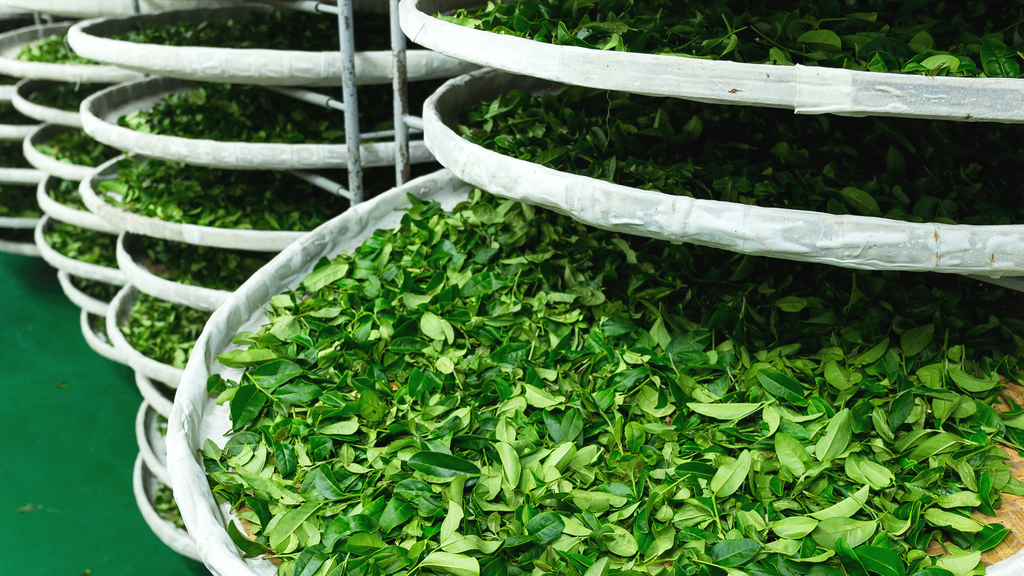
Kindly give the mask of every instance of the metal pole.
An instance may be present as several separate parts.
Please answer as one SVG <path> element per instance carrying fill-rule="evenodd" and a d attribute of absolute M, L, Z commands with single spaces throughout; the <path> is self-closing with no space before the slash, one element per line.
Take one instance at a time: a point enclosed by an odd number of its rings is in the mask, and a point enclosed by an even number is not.
<path fill-rule="evenodd" d="M 289 173 L 334 195 L 348 199 L 352 202 L 352 196 L 344 187 L 330 179 L 313 172 L 300 170 L 291 171 Z"/>
<path fill-rule="evenodd" d="M 353 0 L 338 0 L 338 17 L 341 55 L 342 59 L 342 79 L 346 142 L 348 157 L 348 169 L 349 191 L 352 195 L 353 203 L 363 202 L 363 183 L 360 150 L 360 138 L 355 65 L 355 60 L 353 8 Z"/>
<path fill-rule="evenodd" d="M 406 48 L 406 37 L 400 26 L 399 9 L 399 0 L 390 0 L 390 20 L 393 66 L 393 99 L 394 113 L 396 185 L 400 186 L 411 179 L 411 169 L 409 143 L 409 133 L 404 118 L 409 114 Z"/>
<path fill-rule="evenodd" d="M 288 87 L 269 86 L 265 86 L 264 89 L 277 93 L 302 101 L 319 106 L 335 110 L 344 111 L 344 104 L 331 97 L 308 90 Z"/>
<path fill-rule="evenodd" d="M 134 14 L 140 14 L 141 12 L 140 4 L 139 0 L 133 0 L 133 8 Z"/>

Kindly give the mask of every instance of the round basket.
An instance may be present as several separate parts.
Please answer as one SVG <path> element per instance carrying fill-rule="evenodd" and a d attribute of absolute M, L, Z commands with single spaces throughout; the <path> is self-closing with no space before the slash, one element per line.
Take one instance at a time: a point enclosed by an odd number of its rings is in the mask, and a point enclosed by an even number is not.
<path fill-rule="evenodd" d="M 154 503 L 159 486 L 159 482 L 155 475 L 147 468 L 141 455 L 135 461 L 133 476 L 133 490 L 138 507 L 146 523 L 156 536 L 166 545 L 177 553 L 196 560 L 200 559 L 197 553 L 195 544 L 187 532 L 178 528 L 168 521 L 163 519 L 156 511 Z"/>
<path fill-rule="evenodd" d="M 120 233 L 117 245 L 117 264 L 130 283 L 140 291 L 162 300 L 168 301 L 205 311 L 215 311 L 232 293 L 227 291 L 183 284 L 162 278 L 151 272 L 132 255 L 133 249 L 137 248 L 138 237 L 125 233 Z"/>
<path fill-rule="evenodd" d="M 80 315 L 80 326 L 85 340 L 88 346 L 96 353 L 105 358 L 120 364 L 127 364 L 123 356 L 110 344 L 102 339 L 102 337 L 93 330 L 89 323 L 89 317 L 90 313 L 86 310 L 82 309 Z"/>
<path fill-rule="evenodd" d="M 112 87 L 93 94 L 84 101 L 81 108 L 83 128 L 90 136 L 103 143 L 118 149 L 159 159 L 215 168 L 258 170 L 280 170 L 334 168 L 347 168 L 347 147 L 343 144 L 302 144 L 227 142 L 143 133 L 117 125 L 117 118 L 136 111 L 148 109 L 165 96 L 196 87 L 193 82 L 168 78 L 150 78 Z M 367 167 L 394 165 L 395 142 L 361 143 L 362 166 Z M 422 163 L 434 160 L 422 141 L 410 141 L 410 158 L 413 163 Z"/>
<path fill-rule="evenodd" d="M 79 261 L 65 256 L 52 248 L 46 243 L 44 235 L 51 223 L 50 217 L 44 216 L 35 228 L 35 242 L 43 259 L 54 268 L 85 279 L 122 286 L 127 282 L 123 273 L 118 269 Z"/>
<path fill-rule="evenodd" d="M 34 128 L 23 140 L 23 153 L 27 161 L 42 172 L 65 180 L 80 181 L 89 177 L 94 172 L 95 168 L 58 160 L 43 153 L 36 149 L 36 145 L 45 143 L 57 136 L 68 131 L 69 127 L 50 124 L 45 124 Z"/>
<path fill-rule="evenodd" d="M 461 111 L 517 88 L 527 92 L 552 88 L 550 82 L 491 70 L 475 72 L 449 81 L 424 104 L 425 141 L 440 163 L 461 179 L 497 195 L 554 210 L 597 228 L 676 242 L 687 242 L 743 253 L 863 269 L 924 271 L 969 274 L 993 278 L 1024 275 L 1024 226 L 976 226 L 929 223 L 919 224 L 865 216 L 840 216 L 815 212 L 763 207 L 678 196 L 623 186 L 592 178 L 561 172 L 485 149 L 462 138 L 456 131 Z"/>
<path fill-rule="evenodd" d="M 105 65 L 62 64 L 42 62 L 33 62 L 17 60 L 17 55 L 24 45 L 54 35 L 64 35 L 71 27 L 74 22 L 61 22 L 57 23 L 30 26 L 0 34 L 0 74 L 22 78 L 52 80 L 60 82 L 91 82 L 112 84 L 141 78 L 139 73 Z"/>
<path fill-rule="evenodd" d="M 341 86 L 342 59 L 339 51 L 319 52 L 159 45 L 129 42 L 111 38 L 132 31 L 158 25 L 248 20 L 253 10 L 271 10 L 266 6 L 254 4 L 171 11 L 152 14 L 92 20 L 78 23 L 69 31 L 68 40 L 74 50 L 82 56 L 123 68 L 160 76 L 191 80 L 241 84 L 288 86 Z M 476 66 L 426 50 L 410 50 L 407 54 L 407 73 L 410 81 L 428 80 L 452 77 L 473 70 Z M 393 60 L 391 51 L 356 52 L 355 67 L 358 84 L 389 84 L 393 77 Z M 389 30 L 372 31 L 388 37 Z"/>
<path fill-rule="evenodd" d="M 170 415 L 173 403 L 174 390 L 138 372 L 135 372 L 135 379 L 136 385 L 145 402 L 149 404 L 157 413 L 166 418 Z"/>
<path fill-rule="evenodd" d="M 265 321 L 263 307 L 272 296 L 296 286 L 322 257 L 329 257 L 354 248 L 377 229 L 397 226 L 408 203 L 407 194 L 439 201 L 447 209 L 466 198 L 471 188 L 458 181 L 446 170 L 417 179 L 352 208 L 289 247 L 247 281 L 210 319 L 191 356 L 171 413 L 167 438 L 168 466 L 182 516 L 190 533 L 194 535 L 203 561 L 216 575 L 231 576 L 263 574 L 274 569 L 266 559 L 243 560 L 225 530 L 225 523 L 229 520 L 215 502 L 198 454 L 207 437 L 222 446 L 227 439 L 224 434 L 230 427 L 227 405 L 217 406 L 206 390 L 206 378 L 215 371 L 235 379 L 241 371 L 227 369 L 215 360 L 215 356 L 232 348 L 231 339 L 240 329 L 255 329 Z"/>
<path fill-rule="evenodd" d="M 95 214 L 110 225 L 134 234 L 195 245 L 229 249 L 269 252 L 278 252 L 306 234 L 306 232 L 252 230 L 239 230 L 170 222 L 137 214 L 111 205 L 97 191 L 99 182 L 116 176 L 118 169 L 117 161 L 122 158 L 116 158 L 101 165 L 90 177 L 82 180 L 79 191 L 84 203 Z"/>
<path fill-rule="evenodd" d="M 731 62 L 554 45 L 525 38 L 473 29 L 439 19 L 434 14 L 486 4 L 481 0 L 402 0 L 400 6 L 401 26 L 412 41 L 445 55 L 487 67 L 571 85 L 660 96 L 669 96 L 708 103 L 753 105 L 790 109 L 802 114 L 868 115 L 981 121 L 1024 122 L 1024 79 L 949 77 L 870 72 L 812 66 L 784 66 Z"/>
<path fill-rule="evenodd" d="M 145 465 L 162 484 L 169 485 L 169 480 L 166 465 L 166 452 L 164 436 L 159 433 L 157 418 L 157 413 L 147 402 L 143 401 L 136 415 L 135 428 L 137 443 Z"/>
<path fill-rule="evenodd" d="M 108 337 L 119 352 L 124 355 L 128 365 L 137 372 L 147 377 L 164 383 L 171 388 L 177 388 L 183 371 L 170 365 L 158 361 L 146 356 L 131 346 L 120 330 L 120 326 L 126 325 L 138 294 L 138 290 L 134 286 L 126 285 L 111 302 L 106 319 Z"/>
<path fill-rule="evenodd" d="M 74 208 L 60 203 L 50 197 L 49 191 L 60 185 L 60 179 L 53 176 L 48 176 L 38 184 L 36 197 L 41 210 L 46 214 L 54 219 L 86 229 L 112 235 L 117 234 L 119 230 L 105 222 L 91 212 Z"/>
<path fill-rule="evenodd" d="M 71 275 L 64 271 L 57 271 L 57 277 L 60 285 L 64 293 L 72 303 L 81 308 L 84 312 L 105 318 L 108 310 L 108 303 L 93 297 L 83 292 L 74 286 Z"/>
<path fill-rule="evenodd" d="M 62 126 L 81 128 L 80 114 L 76 111 L 69 111 L 40 105 L 28 100 L 29 95 L 35 92 L 59 86 L 65 83 L 46 80 L 23 79 L 16 85 L 11 101 L 15 109 L 25 116 L 50 124 Z"/>

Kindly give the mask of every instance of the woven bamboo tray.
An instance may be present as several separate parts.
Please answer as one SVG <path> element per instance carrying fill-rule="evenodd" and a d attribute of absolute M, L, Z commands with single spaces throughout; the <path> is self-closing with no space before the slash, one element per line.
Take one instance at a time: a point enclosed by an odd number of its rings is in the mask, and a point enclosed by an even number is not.
<path fill-rule="evenodd" d="M 987 567 L 1008 558 L 1021 551 L 1024 546 L 1024 497 L 1003 493 L 1002 504 L 993 518 L 976 511 L 973 516 L 986 523 L 999 524 L 1011 530 L 1004 540 L 996 547 L 982 554 L 982 561 Z M 1011 475 L 1019 480 L 1024 480 L 1024 458 L 1020 457 L 1015 449 L 1003 446 L 1010 459 Z M 1024 387 L 1015 383 L 1008 386 L 1003 393 L 1019 404 L 1024 404 Z M 933 541 L 928 550 L 928 554 L 939 555 L 944 552 L 939 543 Z M 1008 411 L 1011 407 L 1004 401 L 994 408 L 998 412 Z"/>

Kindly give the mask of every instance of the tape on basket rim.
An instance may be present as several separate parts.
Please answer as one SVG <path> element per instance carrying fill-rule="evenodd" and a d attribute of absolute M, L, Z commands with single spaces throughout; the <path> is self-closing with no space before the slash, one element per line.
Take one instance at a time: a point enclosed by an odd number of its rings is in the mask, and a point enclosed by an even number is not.
<path fill-rule="evenodd" d="M 424 115 L 426 141 L 441 163 L 465 181 L 497 195 L 554 210 L 589 225 L 608 230 L 676 242 L 688 242 L 742 253 L 863 269 L 923 271 L 982 275 L 989 277 L 1024 275 L 1024 225 L 978 226 L 904 222 L 889 219 L 754 206 L 673 195 L 619 185 L 592 178 L 562 172 L 485 149 L 462 138 L 452 129 L 464 109 L 514 88 L 528 91 L 550 87 L 552 83 L 491 70 L 471 73 L 447 82 L 425 102 Z"/>
<path fill-rule="evenodd" d="M 45 123 L 76 128 L 81 128 L 81 124 L 79 112 L 44 106 L 28 100 L 28 95 L 45 85 L 57 85 L 64 84 L 55 81 L 31 79 L 26 78 L 17 83 L 11 101 L 15 109 L 23 115 Z"/>
<path fill-rule="evenodd" d="M 120 329 L 121 324 L 126 324 L 138 295 L 138 290 L 130 284 L 126 284 L 117 294 L 110 304 L 106 318 L 107 334 L 116 349 L 125 356 L 128 364 L 132 369 L 164 384 L 171 388 L 176 388 L 181 378 L 182 370 L 148 357 L 133 347 L 127 340 Z"/>
<path fill-rule="evenodd" d="M 66 271 L 60 270 L 57 274 L 58 281 L 66 297 L 74 304 L 83 310 L 91 314 L 105 318 L 108 310 L 108 303 L 93 297 L 75 287 L 70 276 Z"/>
<path fill-rule="evenodd" d="M 481 0 L 400 0 L 401 27 L 412 41 L 449 56 L 487 67 L 572 85 L 693 100 L 707 103 L 762 106 L 791 109 L 802 114 L 868 115 L 978 121 L 1024 122 L 1024 79 L 970 78 L 870 72 L 812 66 L 784 66 L 733 62 L 650 54 L 598 50 L 572 46 L 554 45 L 514 36 L 473 29 L 435 18 L 435 13 L 483 4 Z"/>
<path fill-rule="evenodd" d="M 153 77 L 111 87 L 93 94 L 83 101 L 81 111 L 83 128 L 89 136 L 105 144 L 121 150 L 154 158 L 200 166 L 225 169 L 270 170 L 347 168 L 347 148 L 345 144 L 266 143 L 230 142 L 143 133 L 116 124 L 116 118 L 129 113 L 149 108 L 158 98 L 196 86 L 194 82 L 169 78 Z M 360 150 L 363 167 L 393 166 L 395 162 L 395 145 L 393 141 L 371 143 L 361 143 Z M 422 140 L 410 141 L 410 159 L 413 164 L 434 161 Z"/>
<path fill-rule="evenodd" d="M 54 35 L 64 34 L 75 22 L 59 22 L 54 23 L 28 26 L 0 34 L 0 74 L 22 78 L 44 79 L 65 82 L 116 83 L 139 78 L 141 74 L 111 66 L 99 65 L 65 64 L 23 61 L 15 59 L 23 45 Z"/>
<path fill-rule="evenodd" d="M 84 338 L 88 346 L 99 355 L 107 359 L 120 364 L 126 365 L 126 361 L 123 357 L 113 345 L 101 340 L 98 335 L 92 328 L 89 322 L 89 318 L 90 312 L 83 308 L 80 312 L 80 327 Z"/>
<path fill-rule="evenodd" d="M 207 247 L 262 252 L 278 252 L 309 232 L 252 230 L 240 230 L 171 222 L 138 214 L 109 204 L 96 190 L 95 184 L 104 179 L 114 177 L 117 173 L 117 162 L 125 156 L 121 156 L 108 161 L 99 166 L 90 177 L 82 180 L 78 190 L 87 208 L 110 225 L 133 234 Z"/>
<path fill-rule="evenodd" d="M 111 284 L 122 287 L 127 281 L 119 269 L 79 261 L 66 256 L 49 246 L 45 240 L 44 234 L 51 221 L 50 216 L 44 216 L 35 228 L 34 239 L 43 259 L 54 268 L 65 271 L 72 275 L 80 277 L 84 279 Z"/>
<path fill-rule="evenodd" d="M 95 168 L 58 160 L 43 153 L 36 149 L 35 146 L 47 142 L 51 139 L 71 129 L 70 127 L 51 124 L 42 124 L 34 128 L 23 140 L 22 151 L 27 161 L 38 170 L 46 174 L 66 180 L 80 181 L 90 176 Z"/>
<path fill-rule="evenodd" d="M 54 220 L 74 225 L 92 231 L 112 235 L 118 234 L 119 230 L 105 222 L 90 211 L 77 209 L 60 203 L 49 196 L 48 191 L 54 186 L 59 185 L 59 178 L 52 176 L 47 176 L 37 185 L 36 199 L 42 211 Z"/>
<path fill-rule="evenodd" d="M 202 445 L 203 435 L 221 443 L 225 441 L 223 425 L 230 425 L 227 414 L 228 405 L 215 407 L 205 388 L 207 366 L 222 346 L 210 342 L 229 342 L 237 327 L 253 322 L 261 312 L 260 306 L 285 285 L 297 285 L 323 255 L 357 245 L 378 228 L 398 225 L 402 213 L 399 208 L 407 205 L 406 192 L 420 197 L 442 199 L 446 209 L 467 197 L 471 188 L 460 182 L 448 171 L 443 170 L 417 179 L 356 206 L 317 229 L 285 250 L 255 274 L 211 316 L 191 356 L 171 412 L 167 437 L 168 467 L 183 519 L 199 544 L 198 548 L 204 562 L 214 573 L 256 576 L 272 568 L 265 559 L 243 560 L 224 529 L 226 518 L 213 499 L 205 473 L 199 462 L 192 441 Z"/>
<path fill-rule="evenodd" d="M 187 532 L 176 527 L 157 513 L 154 504 L 158 481 L 155 475 L 148 469 L 141 454 L 136 457 L 133 473 L 133 490 L 137 505 L 146 523 L 154 534 L 166 545 L 177 553 L 201 562 L 194 542 Z"/>
<path fill-rule="evenodd" d="M 230 295 L 231 291 L 188 285 L 163 278 L 154 274 L 137 261 L 130 250 L 138 242 L 138 237 L 122 232 L 118 237 L 116 252 L 118 266 L 124 273 L 129 283 L 136 287 L 139 291 L 159 299 L 209 312 L 216 310 Z"/>
<path fill-rule="evenodd" d="M 122 68 L 160 76 L 192 80 L 245 84 L 284 86 L 341 86 L 342 59 L 339 51 L 318 51 L 226 48 L 202 46 L 173 46 L 117 40 L 112 37 L 134 29 L 148 28 L 155 24 L 172 25 L 181 22 L 219 22 L 229 19 L 245 19 L 254 10 L 272 11 L 274 7 L 251 3 L 237 4 L 92 19 L 78 23 L 68 32 L 68 41 L 77 54 L 95 60 L 110 63 Z M 427 50 L 408 50 L 406 56 L 406 70 L 410 81 L 430 80 L 450 77 L 476 69 L 475 65 Z M 357 85 L 390 84 L 393 78 L 393 57 L 390 50 L 356 52 L 355 57 Z M 357 13 L 361 5 L 366 6 L 372 3 L 356 2 Z M 378 32 L 389 35 L 388 29 Z"/>

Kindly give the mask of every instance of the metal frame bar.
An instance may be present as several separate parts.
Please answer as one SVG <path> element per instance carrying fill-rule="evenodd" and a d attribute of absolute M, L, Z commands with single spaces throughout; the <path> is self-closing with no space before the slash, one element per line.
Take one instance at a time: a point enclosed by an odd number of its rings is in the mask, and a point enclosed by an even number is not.
<path fill-rule="evenodd" d="M 329 14 L 338 15 L 339 11 L 337 6 L 314 0 L 259 0 L 263 3 L 276 5 L 298 11 L 317 14 Z"/>
<path fill-rule="evenodd" d="M 341 111 L 345 110 L 344 103 L 325 95 L 313 91 L 297 88 L 270 86 L 264 86 L 265 89 L 277 93 L 305 102 L 326 108 Z"/>
<path fill-rule="evenodd" d="M 340 184 L 328 178 L 310 171 L 298 170 L 288 172 L 301 179 L 334 195 L 345 198 L 354 204 L 355 200 L 352 194 Z"/>
<path fill-rule="evenodd" d="M 392 52 L 394 126 L 396 186 L 400 186 L 411 180 L 411 164 L 409 144 L 409 130 L 405 120 L 409 113 L 407 66 L 407 54 L 406 37 L 400 26 L 399 9 L 399 0 L 390 0 L 389 6 Z"/>
<path fill-rule="evenodd" d="M 396 185 L 402 185 L 411 179 L 410 135 L 423 132 L 423 118 L 410 115 L 409 110 L 406 37 L 400 26 L 399 0 L 389 0 L 389 10 L 392 53 L 394 129 L 361 134 L 358 120 L 358 90 L 356 86 L 353 5 L 353 0 L 338 0 L 337 6 L 314 0 L 259 0 L 265 3 L 305 12 L 337 14 L 338 18 L 340 51 L 342 59 L 342 101 L 306 89 L 265 86 L 268 90 L 305 102 L 345 113 L 346 144 L 348 157 L 348 189 L 329 179 L 311 172 L 293 171 L 294 175 L 312 184 L 339 196 L 345 197 L 355 204 L 363 201 L 363 175 L 360 146 L 362 141 L 393 138 L 395 143 L 395 171 Z"/>
<path fill-rule="evenodd" d="M 353 0 L 338 0 L 338 17 L 340 44 L 342 60 L 342 80 L 346 143 L 348 158 L 348 170 L 349 190 L 353 197 L 353 203 L 363 202 L 363 178 L 360 148 L 361 138 L 359 122 L 355 64 Z"/>

